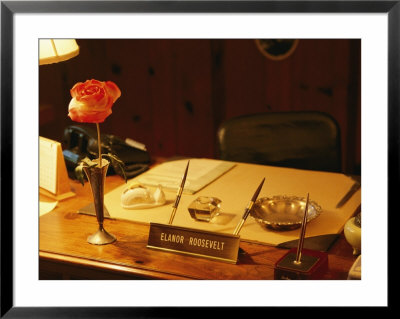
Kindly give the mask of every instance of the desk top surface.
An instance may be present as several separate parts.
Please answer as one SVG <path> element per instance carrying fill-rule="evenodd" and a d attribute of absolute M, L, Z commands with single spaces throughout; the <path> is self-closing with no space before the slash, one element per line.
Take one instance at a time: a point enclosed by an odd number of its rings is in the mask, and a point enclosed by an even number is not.
<path fill-rule="evenodd" d="M 240 243 L 241 251 L 239 255 L 237 264 L 229 264 L 212 260 L 150 249 L 146 247 L 149 233 L 149 225 L 134 221 L 125 220 L 105 219 L 105 229 L 117 237 L 117 241 L 112 244 L 103 246 L 97 246 L 87 243 L 86 238 L 97 229 L 97 222 L 95 217 L 77 213 L 78 210 L 92 202 L 92 196 L 88 182 L 83 186 L 75 181 L 71 181 L 71 189 L 77 196 L 61 201 L 53 211 L 40 217 L 40 234 L 39 243 L 41 260 L 46 260 L 67 265 L 77 265 L 86 269 L 95 269 L 119 274 L 126 277 L 136 277 L 156 279 L 216 279 L 221 280 L 230 279 L 273 279 L 274 273 L 274 265 L 288 250 L 244 241 Z M 356 259 L 352 254 L 352 249 L 341 234 L 339 238 L 329 250 L 329 270 L 324 279 L 346 279 L 350 268 Z M 105 194 L 121 186 L 124 181 L 118 176 L 109 176 L 106 181 Z"/>

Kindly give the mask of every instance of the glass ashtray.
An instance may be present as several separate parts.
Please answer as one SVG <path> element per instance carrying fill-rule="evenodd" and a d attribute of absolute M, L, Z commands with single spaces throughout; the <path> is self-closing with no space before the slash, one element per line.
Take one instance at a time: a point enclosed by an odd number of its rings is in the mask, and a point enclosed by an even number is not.
<path fill-rule="evenodd" d="M 304 212 L 306 205 L 306 198 L 302 197 L 279 195 L 278 196 L 259 198 L 254 204 L 253 208 L 250 213 L 255 219 L 259 223 L 264 227 L 276 230 L 290 230 L 298 228 L 301 226 L 304 216 Z M 309 203 L 307 213 L 307 223 L 319 216 L 322 210 L 320 206 L 316 202 L 309 200 Z"/>
<path fill-rule="evenodd" d="M 197 198 L 189 205 L 188 210 L 192 218 L 199 221 L 203 221 L 208 222 L 219 214 L 220 208 L 221 200 L 215 197 L 201 196 Z"/>

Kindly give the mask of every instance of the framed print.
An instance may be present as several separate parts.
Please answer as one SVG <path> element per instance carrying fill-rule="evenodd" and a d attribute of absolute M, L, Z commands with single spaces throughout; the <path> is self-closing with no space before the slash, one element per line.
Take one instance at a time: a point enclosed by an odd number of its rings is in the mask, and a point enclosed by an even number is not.
<path fill-rule="evenodd" d="M 400 1 L 270 1 L 1 1 L 1 283 L 1 317 L 79 318 L 186 317 L 195 312 L 202 315 L 212 310 L 214 315 L 225 315 L 226 307 L 237 307 L 237 313 L 246 314 L 248 307 L 321 306 L 388 306 L 388 239 L 389 211 L 394 210 L 395 191 L 399 185 L 399 94 Z M 228 280 L 183 280 L 178 272 L 165 271 L 164 280 L 125 280 L 117 276 L 107 278 L 116 280 L 88 280 L 82 274 L 86 268 L 80 264 L 70 279 L 51 277 L 51 264 L 48 278 L 39 278 L 39 258 L 38 187 L 39 183 L 38 140 L 41 125 L 67 116 L 50 105 L 43 105 L 38 113 L 38 102 L 43 95 L 70 100 L 70 83 L 67 79 L 68 67 L 61 62 L 58 67 L 64 71 L 63 75 L 50 72 L 61 94 L 40 84 L 38 39 L 81 39 L 81 54 L 91 66 L 95 77 L 125 78 L 123 84 L 134 83 L 124 102 L 136 111 L 126 119 L 115 107 L 114 120 L 104 124 L 106 128 L 119 128 L 136 133 L 151 127 L 143 136 L 149 149 L 156 149 L 167 158 L 187 149 L 199 156 L 210 157 L 217 151 L 205 142 L 215 137 L 204 129 L 191 136 L 191 143 L 172 141 L 178 135 L 190 134 L 186 120 L 196 118 L 199 106 L 203 108 L 202 121 L 213 117 L 213 125 L 223 118 L 239 115 L 239 108 L 225 107 L 230 104 L 259 102 L 253 96 L 260 94 L 265 99 L 251 110 L 275 111 L 277 104 L 295 100 L 288 94 L 276 92 L 283 83 L 290 81 L 281 74 L 283 64 L 287 74 L 296 77 L 298 69 L 307 74 L 307 66 L 321 64 L 321 56 L 310 49 L 308 56 L 303 49 L 310 43 L 321 41 L 319 47 L 330 60 L 330 70 L 337 80 L 335 89 L 323 81 L 321 85 L 310 75 L 307 82 L 299 80 L 296 98 L 303 101 L 313 91 L 316 95 L 315 104 L 331 99 L 336 93 L 346 105 L 360 104 L 359 125 L 352 128 L 355 115 L 344 106 L 328 102 L 327 110 L 342 117 L 347 129 L 358 133 L 359 144 L 347 142 L 346 147 L 350 160 L 342 161 L 348 169 L 343 175 L 362 175 L 363 249 L 363 276 L 361 281 L 337 280 L 307 282 L 307 287 L 289 281 L 257 280 L 230 280 L 222 266 L 214 268 L 213 272 Z M 128 248 L 122 242 L 119 254 L 125 258 L 115 267 L 127 272 L 129 262 L 135 263 L 146 279 L 155 270 L 143 265 L 147 258 L 130 260 L 123 251 Z M 121 44 L 125 41 L 136 41 L 125 54 L 125 64 L 146 75 L 146 81 L 133 79 L 122 65 Z M 171 101 L 156 97 L 147 87 L 157 90 L 165 97 L 174 83 L 180 85 L 183 93 Z M 155 123 L 143 109 L 148 104 L 137 95 L 144 90 L 159 116 Z M 342 73 L 334 58 L 346 39 L 345 49 L 352 53 L 342 57 L 349 69 Z M 256 81 L 241 79 L 238 75 L 242 70 L 262 68 Z M 260 83 L 267 77 L 277 81 L 272 88 L 264 90 Z M 239 42 L 246 43 L 249 56 L 237 50 Z M 226 84 L 232 86 L 231 94 L 220 94 Z M 224 58 L 230 59 L 223 73 L 219 69 Z M 140 60 L 152 61 L 160 51 L 159 62 L 144 64 Z M 293 63 L 300 54 L 309 64 Z M 73 76 L 87 77 L 83 71 L 77 67 Z M 176 60 L 186 58 L 186 64 L 180 70 Z M 204 58 L 209 62 L 211 72 L 201 66 Z M 185 81 L 190 75 L 197 78 L 194 84 Z M 64 232 L 62 224 L 53 224 L 57 231 Z M 67 214 L 65 218 L 72 226 L 74 217 Z M 64 126 L 67 122 L 62 121 L 48 128 Z M 259 272 L 274 270 L 260 265 Z M 183 79 L 170 70 L 177 67 Z M 176 115 L 168 111 L 173 107 L 180 111 Z M 76 52 L 69 62 L 76 65 Z M 229 46 L 221 47 L 221 40 L 229 42 Z M 344 77 L 351 80 L 344 85 L 340 80 Z M 224 109 L 215 110 L 218 104 L 224 104 Z M 326 79 L 322 71 L 316 70 L 320 77 Z M 108 249 L 104 246 L 98 249 L 99 253 Z M 346 95 L 352 90 L 358 93 Z M 188 42 L 196 44 L 189 48 Z"/>

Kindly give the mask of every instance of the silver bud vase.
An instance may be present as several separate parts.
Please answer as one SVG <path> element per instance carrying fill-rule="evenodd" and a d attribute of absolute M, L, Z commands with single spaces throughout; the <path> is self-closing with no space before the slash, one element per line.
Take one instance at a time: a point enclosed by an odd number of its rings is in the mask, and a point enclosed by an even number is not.
<path fill-rule="evenodd" d="M 87 177 L 92 191 L 96 216 L 99 226 L 98 231 L 88 237 L 87 240 L 90 244 L 101 245 L 109 244 L 115 241 L 116 237 L 105 230 L 103 225 L 104 221 L 104 188 L 106 176 L 107 171 L 109 166 L 109 162 L 103 158 L 102 163 L 102 167 L 95 166 L 93 167 L 83 167 L 84 171 Z M 97 159 L 93 161 L 99 161 Z"/>

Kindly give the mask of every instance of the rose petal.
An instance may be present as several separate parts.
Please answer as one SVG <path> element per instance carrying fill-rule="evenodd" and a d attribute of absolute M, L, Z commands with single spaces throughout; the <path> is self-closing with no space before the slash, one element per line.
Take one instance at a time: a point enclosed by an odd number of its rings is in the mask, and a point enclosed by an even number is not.
<path fill-rule="evenodd" d="M 121 96 L 121 92 L 119 88 L 115 83 L 111 81 L 107 81 L 106 83 L 105 81 L 105 87 L 108 93 L 112 98 L 113 99 L 113 103 Z"/>
<path fill-rule="evenodd" d="M 73 107 L 69 109 L 69 111 L 68 116 L 74 121 L 78 122 L 93 123 L 101 123 L 112 113 L 111 108 L 101 112 L 91 112 L 83 111 L 79 108 Z"/>
<path fill-rule="evenodd" d="M 111 109 L 114 103 L 121 95 L 121 91 L 115 83 L 111 81 L 103 82 L 93 79 L 92 79 L 84 82 L 85 83 L 80 82 L 76 83 L 70 91 L 72 98 L 69 104 L 69 111 L 68 115 L 73 121 L 91 123 L 101 123 L 112 113 Z"/>

